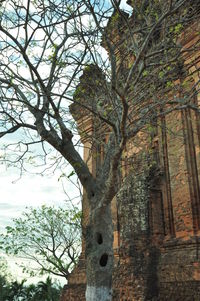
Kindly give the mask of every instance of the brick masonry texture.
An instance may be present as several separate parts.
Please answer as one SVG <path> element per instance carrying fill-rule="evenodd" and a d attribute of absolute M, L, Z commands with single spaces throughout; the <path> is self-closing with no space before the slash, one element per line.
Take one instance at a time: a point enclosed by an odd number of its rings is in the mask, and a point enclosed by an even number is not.
<path fill-rule="evenodd" d="M 113 275 L 113 301 L 200 301 L 200 188 L 199 184 L 200 172 L 200 117 L 189 109 L 181 112 L 176 111 L 162 118 L 161 124 L 148 147 L 151 150 L 149 160 L 146 161 L 137 153 L 138 168 L 129 170 L 121 188 L 112 204 L 114 229 L 114 246 L 115 261 Z M 84 301 L 86 284 L 84 253 L 84 240 L 83 243 L 83 250 L 79 264 L 70 276 L 68 284 L 63 289 L 61 301 Z M 83 214 L 86 225 L 88 216 L 88 209 L 86 198 L 83 205 Z M 186 47 L 187 43 L 191 45 L 196 38 L 191 30 L 187 38 Z M 195 101 L 200 104 L 200 95 Z M 199 59 L 195 66 L 200 67 Z M 199 78 L 194 78 L 194 82 L 198 82 Z M 198 51 L 195 57 L 200 56 Z"/>

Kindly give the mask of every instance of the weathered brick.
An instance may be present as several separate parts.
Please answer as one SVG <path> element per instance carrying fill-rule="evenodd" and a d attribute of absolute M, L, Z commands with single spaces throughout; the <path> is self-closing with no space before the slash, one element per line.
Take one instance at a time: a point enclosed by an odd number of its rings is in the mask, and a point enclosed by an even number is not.
<path fill-rule="evenodd" d="M 114 225 L 114 246 L 115 261 L 113 275 L 113 301 L 196 301 L 200 300 L 200 228 L 198 224 L 200 219 L 199 179 L 200 175 L 200 118 L 190 111 L 173 112 L 161 120 L 160 124 L 166 126 L 158 129 L 153 144 L 149 145 L 143 134 L 135 138 L 140 142 L 140 150 L 134 146 L 134 141 L 127 146 L 127 153 L 123 156 L 132 163 L 133 170 L 123 170 L 123 176 L 127 176 L 117 196 L 112 205 Z M 68 286 L 64 287 L 61 301 L 85 301 L 84 295 L 86 283 L 84 255 L 82 255 L 80 263 L 70 276 Z M 183 35 L 185 49 L 196 42 L 197 37 L 193 35 L 194 29 L 192 25 Z M 200 67 L 199 63 L 200 51 L 196 51 L 195 57 L 188 57 L 186 62 L 195 62 L 190 69 Z M 84 213 L 84 225 L 86 225 L 89 216 L 87 200 L 83 203 Z M 147 152 L 151 148 L 150 162 L 142 158 L 143 151 Z M 96 171 L 92 155 L 89 160 L 89 166 L 92 173 Z M 153 154 L 156 159 L 156 164 L 151 162 Z M 87 157 L 88 145 L 85 141 L 87 147 L 85 151 L 85 160 Z M 199 78 L 195 77 L 193 81 L 198 82 Z M 196 101 L 200 104 L 200 95 Z"/>

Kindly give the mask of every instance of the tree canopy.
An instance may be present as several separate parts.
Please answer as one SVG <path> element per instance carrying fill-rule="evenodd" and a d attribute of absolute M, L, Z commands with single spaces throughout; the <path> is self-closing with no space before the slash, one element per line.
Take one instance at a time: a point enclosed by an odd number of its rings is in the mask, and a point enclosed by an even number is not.
<path fill-rule="evenodd" d="M 0 300 L 3 301 L 54 301 L 58 301 L 60 296 L 61 287 L 58 285 L 52 282 L 51 278 L 47 277 L 46 281 L 41 281 L 36 284 L 32 284 L 26 285 L 26 280 L 23 280 L 20 282 L 12 280 L 8 281 L 4 276 L 0 276 Z"/>
<path fill-rule="evenodd" d="M 40 208 L 28 208 L 22 215 L 22 217 L 14 219 L 14 226 L 6 226 L 6 234 L 2 234 L 0 238 L 0 248 L 7 254 L 17 256 L 22 259 L 26 259 L 21 264 L 24 271 L 29 273 L 31 277 L 38 274 L 51 274 L 67 278 L 75 265 L 77 264 L 81 249 L 81 230 L 80 221 L 81 214 L 77 208 L 66 210 L 59 208 L 43 206 Z"/>

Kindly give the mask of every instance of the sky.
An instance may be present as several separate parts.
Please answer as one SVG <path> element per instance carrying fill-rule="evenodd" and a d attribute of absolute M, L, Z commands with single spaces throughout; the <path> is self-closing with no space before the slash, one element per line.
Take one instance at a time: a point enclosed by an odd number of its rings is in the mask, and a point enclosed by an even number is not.
<path fill-rule="evenodd" d="M 0 165 L 0 189 L 1 193 L 0 206 L 0 233 L 5 232 L 5 227 L 13 224 L 12 219 L 20 216 L 22 212 L 26 210 L 26 206 L 27 207 L 31 206 L 36 207 L 46 204 L 44 205 L 67 207 L 67 196 L 63 190 L 61 181 L 58 181 L 60 172 L 53 176 L 44 176 L 24 174 L 20 180 L 16 181 L 19 175 L 19 171 L 12 167 L 6 169 L 5 165 Z M 21 263 L 17 258 L 10 257 L 6 257 L 13 279 L 18 279 L 19 282 L 24 278 L 29 277 L 21 272 L 23 271 L 14 263 L 16 262 Z M 77 195 L 77 192 L 75 190 L 74 185 L 66 181 L 65 185 L 65 189 L 69 195 Z M 26 283 L 33 283 L 46 278 L 46 276 L 41 278 L 36 277 L 31 279 Z M 58 278 L 63 285 L 67 282 L 64 279 Z"/>
<path fill-rule="evenodd" d="M 0 189 L 1 193 L 0 212 L 0 232 L 7 225 L 11 223 L 12 218 L 18 217 L 23 210 L 28 206 L 39 206 L 44 204 L 49 205 L 53 205 L 62 206 L 65 201 L 66 197 L 65 193 L 63 191 L 61 183 L 58 180 L 57 176 L 47 177 L 46 176 L 42 177 L 38 175 L 30 175 L 26 174 L 20 179 L 16 182 L 15 181 L 18 177 L 17 171 L 13 168 L 6 169 L 4 165 L 0 165 Z M 70 190 L 70 186 L 68 186 L 68 190 Z"/>
<path fill-rule="evenodd" d="M 41 175 L 32 173 L 34 168 L 30 165 L 29 170 L 30 173 L 24 173 L 20 178 L 20 170 L 13 166 L 7 167 L 6 163 L 1 162 L 0 167 L 0 190 L 1 194 L 0 203 L 0 233 L 6 233 L 6 226 L 14 226 L 13 219 L 20 217 L 22 213 L 29 207 L 39 207 L 43 205 L 67 208 L 69 204 L 69 199 L 79 196 L 79 192 L 75 187 L 66 177 L 59 177 L 65 172 L 68 176 L 71 172 L 71 167 L 67 165 L 64 170 L 57 169 L 53 174 L 49 173 L 49 175 L 45 174 L 42 177 Z M 5 257 L 8 263 L 9 271 L 12 275 L 12 279 L 20 281 L 25 278 L 28 279 L 27 284 L 36 283 L 41 280 L 45 280 L 47 276 L 39 277 L 30 277 L 26 274 L 22 273 L 22 269 L 19 267 L 20 261 L 18 258 L 10 256 L 8 257 L 0 253 L 0 261 L 2 256 Z M 19 139 L 20 133 L 16 134 L 8 135 L 0 139 L 0 149 L 4 143 L 14 143 Z M 59 277 L 52 277 L 54 281 L 56 278 L 62 285 L 66 284 L 66 279 Z M 74 204 L 80 203 L 80 198 L 77 198 L 74 202 Z M 0 150 L 0 156 L 1 158 L 2 153 Z M 30 264 L 27 260 L 27 265 L 31 265 Z M 56 154 L 53 151 L 52 156 Z"/>
<path fill-rule="evenodd" d="M 59 173 L 58 173 L 53 177 L 44 177 L 33 175 L 24 174 L 20 180 L 16 181 L 19 175 L 19 171 L 13 168 L 6 169 L 5 165 L 0 165 L 0 189 L 1 193 L 0 210 L 0 232 L 2 232 L 3 228 L 7 225 L 11 223 L 12 218 L 18 217 L 23 210 L 24 210 L 26 206 L 38 206 L 43 204 L 54 205 L 62 205 L 66 197 L 65 193 L 63 191 L 61 183 L 58 181 Z M 126 0 L 121 0 L 121 7 L 124 9 L 129 9 L 130 11 L 130 6 L 126 5 Z M 72 192 L 74 188 L 69 182 L 66 187 L 66 191 Z M 15 139 L 11 138 L 11 142 Z M 1 147 L 1 139 L 0 141 L 0 149 Z"/>

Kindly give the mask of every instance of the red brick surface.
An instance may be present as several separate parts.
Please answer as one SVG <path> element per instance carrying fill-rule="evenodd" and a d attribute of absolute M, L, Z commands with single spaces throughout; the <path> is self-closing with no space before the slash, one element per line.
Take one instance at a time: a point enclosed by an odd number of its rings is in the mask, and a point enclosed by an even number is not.
<path fill-rule="evenodd" d="M 160 301 L 195 301 L 200 300 L 200 190 L 199 182 L 200 174 L 200 118 L 192 111 L 186 110 L 182 112 L 173 112 L 159 122 L 165 127 L 162 127 L 154 138 L 152 149 L 156 154 L 156 164 L 147 177 L 145 173 L 136 174 L 132 170 L 118 193 L 117 200 L 118 205 L 113 204 L 115 231 L 114 239 L 115 261 L 115 266 L 113 274 L 113 301 L 141 301 L 145 300 Z M 82 256 L 80 263 L 69 279 L 69 283 L 63 290 L 62 301 L 85 301 L 84 295 L 86 284 L 84 260 L 84 256 Z M 193 37 L 187 34 L 187 40 L 191 45 Z M 88 217 L 88 212 L 83 213 Z M 200 79 L 194 78 L 195 82 Z M 196 100 L 200 103 L 200 99 Z"/>

